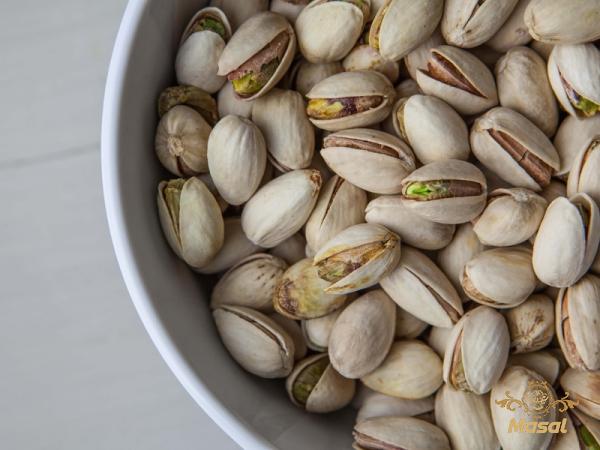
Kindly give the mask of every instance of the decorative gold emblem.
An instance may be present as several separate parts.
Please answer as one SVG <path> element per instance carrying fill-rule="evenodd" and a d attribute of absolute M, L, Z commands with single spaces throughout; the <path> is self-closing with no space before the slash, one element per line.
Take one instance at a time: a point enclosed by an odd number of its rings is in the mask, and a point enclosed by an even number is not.
<path fill-rule="evenodd" d="M 494 401 L 497 405 L 510 411 L 516 411 L 516 408 L 521 408 L 525 413 L 533 418 L 541 418 L 548 414 L 551 409 L 558 408 L 558 412 L 564 412 L 577 406 L 580 403 L 569 399 L 568 391 L 561 399 L 553 400 L 554 395 L 548 382 L 544 381 L 530 381 L 527 388 L 520 399 L 515 399 L 508 390 L 505 393 L 506 398 Z"/>

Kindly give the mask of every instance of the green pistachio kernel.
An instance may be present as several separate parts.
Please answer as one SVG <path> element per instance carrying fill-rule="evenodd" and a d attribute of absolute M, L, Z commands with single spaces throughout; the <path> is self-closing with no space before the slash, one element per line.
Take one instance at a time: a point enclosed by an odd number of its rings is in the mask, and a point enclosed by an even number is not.
<path fill-rule="evenodd" d="M 578 429 L 579 436 L 584 446 L 584 450 L 600 450 L 600 445 L 598 442 L 590 432 L 585 426 L 581 425 Z"/>
<path fill-rule="evenodd" d="M 222 22 L 215 18 L 211 17 L 204 17 L 199 20 L 195 22 L 190 31 L 190 34 L 195 32 L 204 31 L 212 31 L 216 33 L 224 39 L 226 39 L 226 30 Z"/>
<path fill-rule="evenodd" d="M 329 363 L 328 357 L 323 357 L 304 368 L 299 374 L 293 384 L 292 393 L 295 400 L 300 404 L 305 405 L 312 391 L 322 376 Z"/>
<path fill-rule="evenodd" d="M 276 58 L 271 61 L 263 65 L 259 73 L 251 72 L 238 79 L 232 80 L 233 87 L 236 93 L 242 96 L 249 96 L 257 93 L 264 87 L 274 74 L 280 62 L 278 58 Z"/>
<path fill-rule="evenodd" d="M 181 193 L 186 180 L 182 179 L 174 179 L 168 181 L 166 185 L 163 189 L 163 196 L 176 232 L 179 230 L 179 223 L 180 201 Z"/>

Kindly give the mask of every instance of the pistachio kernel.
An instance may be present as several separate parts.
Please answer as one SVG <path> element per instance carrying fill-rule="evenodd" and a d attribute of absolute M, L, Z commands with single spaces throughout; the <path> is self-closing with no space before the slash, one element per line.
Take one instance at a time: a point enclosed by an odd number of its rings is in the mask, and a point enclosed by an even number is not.
<path fill-rule="evenodd" d="M 175 233 L 179 236 L 179 224 L 180 202 L 181 193 L 185 183 L 185 179 L 174 179 L 168 181 L 163 189 L 163 197 L 168 209 L 171 220 L 174 226 Z"/>
<path fill-rule="evenodd" d="M 295 400 L 302 405 L 305 405 L 312 391 L 318 383 L 329 364 L 329 361 L 327 357 L 323 357 L 304 368 L 298 375 L 294 381 L 292 388 L 292 394 Z"/>
<path fill-rule="evenodd" d="M 596 103 L 593 101 L 580 95 L 572 86 L 562 75 L 559 70 L 559 76 L 566 94 L 569 100 L 573 107 L 586 117 L 590 117 L 593 116 L 600 111 L 600 104 Z"/>
<path fill-rule="evenodd" d="M 449 198 L 462 197 L 478 196 L 483 193 L 481 184 L 476 182 L 463 180 L 433 180 L 431 181 L 419 181 L 411 182 L 404 186 L 402 194 L 404 198 L 412 200 L 425 201 Z"/>
<path fill-rule="evenodd" d="M 432 50 L 430 58 L 427 63 L 427 69 L 425 70 L 419 69 L 424 73 L 430 77 L 440 82 L 465 91 L 479 97 L 486 98 L 484 94 L 475 87 L 465 76 L 456 65 L 439 52 Z"/>
<path fill-rule="evenodd" d="M 189 34 L 202 31 L 211 31 L 217 33 L 221 38 L 226 39 L 226 29 L 224 25 L 220 19 L 213 16 L 209 16 L 205 15 L 193 23 L 189 30 Z"/>
<path fill-rule="evenodd" d="M 307 113 L 310 118 L 321 120 L 327 120 L 340 118 L 364 112 L 377 107 L 384 101 L 382 96 L 372 95 L 374 96 L 367 96 L 349 97 L 326 99 L 320 98 L 308 100 Z"/>

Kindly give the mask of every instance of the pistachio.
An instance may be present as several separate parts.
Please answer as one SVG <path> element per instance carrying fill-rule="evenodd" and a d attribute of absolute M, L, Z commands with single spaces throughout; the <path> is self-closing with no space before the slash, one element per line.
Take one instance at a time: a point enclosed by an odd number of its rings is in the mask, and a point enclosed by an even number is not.
<path fill-rule="evenodd" d="M 293 340 L 295 351 L 293 360 L 298 361 L 302 359 L 306 356 L 308 350 L 301 328 L 297 321 L 290 319 L 275 312 L 268 315 L 272 320 L 281 326 L 289 335 Z"/>
<path fill-rule="evenodd" d="M 593 372 L 576 370 L 570 367 L 560 378 L 560 383 L 565 392 L 569 392 L 571 400 L 578 402 L 577 411 L 580 411 L 600 421 L 600 371 Z"/>
<path fill-rule="evenodd" d="M 283 17 L 271 12 L 263 12 L 253 16 L 241 25 L 227 44 L 221 55 L 218 64 L 218 74 L 230 80 L 237 95 L 244 99 L 253 99 L 263 95 L 277 84 L 290 66 L 295 53 L 296 41 L 293 28 Z"/>
<path fill-rule="evenodd" d="M 366 386 L 376 391 L 387 395 L 409 399 L 420 399 L 428 397 L 436 391 L 442 383 L 442 362 L 432 349 L 422 342 L 414 340 L 394 342 L 388 354 L 380 366 L 372 372 L 361 379 Z"/>
<path fill-rule="evenodd" d="M 506 181 L 514 186 L 522 187 L 537 191 L 548 185 L 553 172 L 558 169 L 560 164 L 557 152 L 545 134 L 524 116 L 508 108 L 500 107 L 491 110 L 476 120 L 471 131 L 471 149 L 479 161 Z"/>
<path fill-rule="evenodd" d="M 250 119 L 252 114 L 253 100 L 243 100 L 237 96 L 231 83 L 225 83 L 218 93 L 217 98 L 219 116 L 224 117 L 228 115 L 236 115 Z"/>
<path fill-rule="evenodd" d="M 500 309 L 514 307 L 524 302 L 535 290 L 537 282 L 532 265 L 532 251 L 525 247 L 512 247 L 510 248 L 498 248 L 484 251 L 478 254 L 465 265 L 461 277 L 461 284 L 467 296 L 478 303 Z"/>
<path fill-rule="evenodd" d="M 600 321 L 600 278 L 589 273 L 570 287 L 561 289 L 556 302 L 556 329 L 558 340 L 564 355 L 570 367 L 582 370 L 596 371 L 600 369 L 600 329 L 598 325 Z"/>
<path fill-rule="evenodd" d="M 498 104 L 497 90 L 493 75 L 481 60 L 467 51 L 446 45 L 442 45 L 431 50 L 426 69 L 420 69 L 417 73 L 417 82 L 425 94 L 435 96 L 445 101 L 460 113 L 464 115 L 480 113 Z"/>
<path fill-rule="evenodd" d="M 534 40 L 530 43 L 530 47 L 534 50 L 546 61 L 548 61 L 550 54 L 551 53 L 554 46 L 554 45 L 550 43 Z"/>
<path fill-rule="evenodd" d="M 455 226 L 450 224 L 441 224 L 430 221 L 416 214 L 404 206 L 401 196 L 381 196 L 368 203 L 365 212 L 365 218 L 368 223 L 376 223 L 384 226 L 396 233 L 401 237 L 402 241 L 414 247 L 425 250 L 437 250 L 447 246 L 452 239 L 455 230 Z"/>
<path fill-rule="evenodd" d="M 314 64 L 304 60 L 301 60 L 298 64 L 295 77 L 295 88 L 301 95 L 305 96 L 319 82 L 331 76 L 344 71 L 343 65 L 339 62 L 321 63 Z"/>
<path fill-rule="evenodd" d="M 418 337 L 430 326 L 425 322 L 419 319 L 402 308 L 398 306 L 396 308 L 396 314 L 395 335 L 396 339 L 414 339 Z"/>
<path fill-rule="evenodd" d="M 432 326 L 426 338 L 426 343 L 443 359 L 448 343 L 453 328 L 444 328 L 440 327 Z"/>
<path fill-rule="evenodd" d="M 204 183 L 217 202 L 222 213 L 226 211 L 230 205 L 221 197 L 211 176 L 209 172 L 195 176 Z"/>
<path fill-rule="evenodd" d="M 342 178 L 336 175 L 327 182 L 322 190 L 314 210 L 306 224 L 305 232 L 307 244 L 313 249 L 319 249 L 329 240 L 346 228 L 364 221 L 364 211 L 367 200 L 365 192 Z"/>
<path fill-rule="evenodd" d="M 529 353 L 510 354 L 507 364 L 507 367 L 516 366 L 522 366 L 539 374 L 553 386 L 558 379 L 561 368 L 559 360 L 552 352 L 543 350 Z"/>
<path fill-rule="evenodd" d="M 546 284 L 556 287 L 566 287 L 572 285 L 587 272 L 594 260 L 600 239 L 598 229 L 600 218 L 597 205 L 587 194 L 577 194 L 569 199 L 562 197 L 557 198 L 548 206 L 535 239 L 533 250 L 533 267 L 538 278 Z"/>
<path fill-rule="evenodd" d="M 384 58 L 378 51 L 366 44 L 360 44 L 353 48 L 344 59 L 342 63 L 345 71 L 374 70 L 383 74 L 394 84 L 399 78 L 399 64 L 395 61 L 391 61 Z"/>
<path fill-rule="evenodd" d="M 284 241 L 300 230 L 308 218 L 316 202 L 321 185 L 321 177 L 319 171 L 307 169 L 289 172 L 272 180 L 262 187 L 246 204 L 242 213 L 242 226 L 249 239 L 256 244 L 266 248 L 272 248 Z"/>
<path fill-rule="evenodd" d="M 325 137 L 321 154 L 330 168 L 340 176 L 346 179 L 351 183 L 370 192 L 386 194 L 400 193 L 401 189 L 401 182 L 403 178 L 415 169 L 414 157 L 410 148 L 398 138 L 389 134 L 376 130 L 359 128 L 334 133 Z M 373 176 L 374 172 L 378 176 Z"/>
<path fill-rule="evenodd" d="M 498 189 L 490 193 L 487 206 L 480 216 L 473 221 L 474 225 L 473 230 L 481 242 L 485 245 L 502 247 L 515 245 L 527 241 L 538 229 L 544 215 L 547 204 L 546 200 L 542 197 L 529 190 L 520 188 Z"/>
<path fill-rule="evenodd" d="M 600 51 L 592 44 L 583 44 L 579 45 L 557 45 L 553 49 L 548 62 L 548 74 L 551 86 L 557 98 L 566 112 L 573 116 L 586 118 L 596 115 L 600 110 Z"/>
<path fill-rule="evenodd" d="M 384 5 L 375 16 L 369 32 L 369 45 L 378 51 L 387 60 L 396 61 L 401 59 L 431 36 L 441 19 L 443 11 L 443 0 L 423 0 L 416 3 L 409 0 L 387 0 Z"/>
<path fill-rule="evenodd" d="M 209 125 L 214 126 L 219 119 L 219 115 L 217 109 L 217 102 L 209 94 L 194 86 L 172 86 L 167 88 L 160 94 L 158 102 L 158 113 L 160 118 L 165 115 L 169 110 L 178 105 L 184 105 L 190 107 L 202 115 Z"/>
<path fill-rule="evenodd" d="M 343 306 L 346 300 L 346 296 L 329 293 L 324 290 L 331 284 L 318 276 L 317 268 L 312 263 L 312 259 L 306 258 L 294 264 L 285 271 L 279 280 L 272 298 L 274 307 L 277 312 L 292 319 L 310 319 L 324 316 Z"/>
<path fill-rule="evenodd" d="M 238 0 L 211 0 L 210 6 L 216 7 L 222 10 L 229 19 L 233 30 L 235 30 L 248 19 L 257 14 L 268 9 L 269 5 L 269 0 L 245 0 L 241 2 Z"/>
<path fill-rule="evenodd" d="M 499 100 L 502 106 L 510 108 L 523 115 L 538 127 L 549 137 L 554 135 L 558 126 L 559 114 L 557 103 L 548 79 L 545 61 L 534 51 L 527 47 L 513 47 L 498 62 L 495 69 Z"/>
<path fill-rule="evenodd" d="M 507 324 L 502 314 L 493 309 L 486 306 L 479 306 L 465 314 L 453 329 L 448 342 L 444 356 L 443 373 L 444 381 L 453 388 L 478 394 L 484 394 L 490 391 L 493 385 L 500 377 L 505 368 L 509 352 L 510 342 L 510 336 Z"/>
<path fill-rule="evenodd" d="M 289 238 L 272 248 L 270 253 L 286 261 L 290 265 L 294 264 L 304 258 L 306 241 L 301 233 L 296 233 Z"/>
<path fill-rule="evenodd" d="M 445 39 L 449 44 L 466 48 L 472 48 L 482 44 L 492 37 L 509 17 L 517 4 L 517 0 L 502 0 L 490 1 L 482 0 L 466 2 L 459 0 L 445 0 L 444 15 L 441 24 L 441 29 Z"/>
<path fill-rule="evenodd" d="M 307 113 L 312 123 L 319 128 L 331 131 L 337 131 L 345 129 L 372 125 L 385 119 L 391 110 L 395 94 L 393 87 L 385 76 L 375 71 L 357 71 L 355 72 L 344 72 L 330 76 L 316 84 L 306 95 L 308 99 Z"/>
<path fill-rule="evenodd" d="M 313 350 L 319 352 L 326 352 L 329 345 L 329 339 L 335 322 L 343 310 L 343 306 L 324 316 L 311 319 L 306 319 L 302 321 L 302 329 L 304 337 L 308 347 Z"/>
<path fill-rule="evenodd" d="M 568 450 L 572 449 L 579 450 L 595 450 L 600 448 L 600 421 L 594 419 L 586 415 L 579 411 L 573 410 L 569 410 L 566 414 L 566 432 L 556 436 L 556 439 L 551 448 L 553 450 Z"/>
<path fill-rule="evenodd" d="M 326 354 L 317 354 L 309 357 L 299 362 L 286 380 L 286 388 L 290 399 L 293 403 L 309 412 L 320 413 L 331 412 L 342 408 L 351 402 L 355 389 L 355 381 L 344 378 L 332 367 Z"/>
<path fill-rule="evenodd" d="M 225 346 L 234 360 L 243 368 L 249 372 L 264 378 L 278 378 L 285 377 L 292 371 L 295 351 L 293 340 L 283 328 L 267 316 L 257 311 L 245 307 L 223 305 L 212 312 L 218 332 Z"/>
<path fill-rule="evenodd" d="M 530 297 L 522 304 L 506 311 L 505 316 L 509 328 L 511 340 L 511 351 L 516 354 L 537 351 L 547 346 L 551 341 L 554 335 L 554 309 L 552 300 L 546 296 L 541 294 L 535 294 Z"/>
<path fill-rule="evenodd" d="M 177 179 L 159 182 L 157 199 L 160 223 L 166 238 L 174 252 L 189 265 L 196 268 L 200 268 L 210 263 L 223 245 L 224 237 L 224 226 L 222 214 L 214 197 L 205 185 L 198 178 L 191 178 L 187 180 Z"/>
<path fill-rule="evenodd" d="M 165 168 L 174 174 L 181 177 L 192 176 L 208 171 L 207 152 L 207 143 L 211 128 L 201 114 L 186 105 L 176 105 L 163 115 L 157 127 L 155 139 L 155 149 L 158 158 Z"/>
<path fill-rule="evenodd" d="M 311 0 L 271 0 L 270 5 L 270 10 L 275 13 L 279 14 L 285 17 L 290 23 L 294 24 L 297 18 L 301 12 Z"/>
<path fill-rule="evenodd" d="M 554 175 L 566 180 L 577 157 L 588 148 L 589 150 L 600 135 L 600 114 L 583 120 L 572 116 L 566 117 L 559 127 L 554 140 L 554 144 L 560 159 L 560 166 Z M 574 179 L 577 180 L 577 175 Z"/>
<path fill-rule="evenodd" d="M 579 192 L 584 192 L 591 196 L 597 204 L 600 203 L 600 184 L 597 176 L 600 169 L 600 134 L 590 142 L 588 147 L 581 151 L 575 159 L 571 170 L 569 174 L 567 186 L 567 195 L 572 196 Z"/>
<path fill-rule="evenodd" d="M 445 42 L 440 30 L 438 27 L 429 38 L 416 47 L 405 56 L 403 60 L 407 70 L 413 81 L 416 81 L 418 70 L 426 70 L 427 66 L 427 62 L 430 56 L 430 52 L 432 49 L 444 44 Z M 407 97 L 410 95 L 402 95 L 398 94 L 398 98 Z M 417 94 L 421 92 L 413 92 Z"/>
<path fill-rule="evenodd" d="M 450 282 L 443 273 L 427 256 L 412 248 L 405 245 L 402 250 L 402 256 L 398 265 L 389 275 L 380 280 L 381 288 L 402 308 L 419 319 L 431 325 L 443 327 L 451 327 L 459 320 L 463 313 L 462 304 L 458 295 Z"/>
<path fill-rule="evenodd" d="M 411 210 L 422 217 L 434 222 L 446 224 L 457 224 L 466 222 L 478 216 L 485 206 L 487 192 L 486 179 L 482 172 L 471 164 L 464 161 L 449 159 L 430 163 L 416 170 L 402 180 L 402 196 L 405 207 Z"/>
<path fill-rule="evenodd" d="M 405 417 L 411 417 L 418 416 L 433 411 L 434 405 L 434 399 L 432 396 L 421 399 L 412 400 L 392 397 L 369 390 L 359 409 L 355 423 L 359 423 L 365 420 L 378 417 L 388 417 L 392 416 Z"/>
<path fill-rule="evenodd" d="M 531 0 L 518 0 L 517 3 L 509 17 L 500 28 L 486 43 L 487 46 L 498 52 L 504 53 L 517 46 L 527 45 L 532 39 L 524 18 L 524 13 Z"/>
<path fill-rule="evenodd" d="M 539 194 L 546 200 L 548 204 L 552 203 L 557 197 L 567 197 L 566 191 L 566 187 L 564 183 L 558 180 L 553 179 L 548 186 L 545 187 Z"/>

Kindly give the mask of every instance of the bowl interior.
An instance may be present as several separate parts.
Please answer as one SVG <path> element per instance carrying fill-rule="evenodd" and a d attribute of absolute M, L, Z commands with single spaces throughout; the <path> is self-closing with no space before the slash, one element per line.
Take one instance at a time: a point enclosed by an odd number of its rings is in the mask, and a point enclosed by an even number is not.
<path fill-rule="evenodd" d="M 195 274 L 174 256 L 163 237 L 157 218 L 155 197 L 158 180 L 170 177 L 161 168 L 154 155 L 153 142 L 157 121 L 156 98 L 165 87 L 174 84 L 173 61 L 180 35 L 188 19 L 207 2 L 196 0 L 130 0 L 115 47 L 107 86 L 103 122 L 103 178 L 108 219 L 120 267 L 132 298 L 147 330 L 164 358 L 185 388 L 219 425 L 223 428 L 244 448 L 276 447 L 283 449 L 320 449 L 349 448 L 351 444 L 352 411 L 347 410 L 337 414 L 320 416 L 303 413 L 288 401 L 283 380 L 262 380 L 245 372 L 231 359 L 218 338 L 208 306 L 208 292 L 201 277 Z"/>

